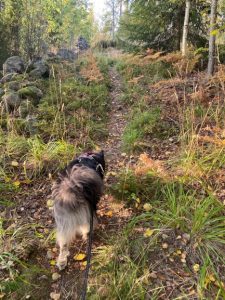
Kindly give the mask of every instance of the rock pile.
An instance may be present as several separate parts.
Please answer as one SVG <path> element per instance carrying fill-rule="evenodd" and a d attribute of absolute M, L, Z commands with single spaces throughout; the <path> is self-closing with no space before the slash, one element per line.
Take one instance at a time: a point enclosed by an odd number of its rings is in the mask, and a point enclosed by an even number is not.
<path fill-rule="evenodd" d="M 89 49 L 89 45 L 85 38 L 81 36 L 78 38 L 77 46 L 80 52 L 81 51 Z"/>
<path fill-rule="evenodd" d="M 3 65 L 3 76 L 0 81 L 0 104 L 2 109 L 7 112 L 12 112 L 16 110 L 24 112 L 23 106 L 26 101 L 26 108 L 28 105 L 36 106 L 39 104 L 40 100 L 43 96 L 43 92 L 36 86 L 37 84 L 35 80 L 49 77 L 49 66 L 46 61 L 39 59 L 31 63 L 26 68 L 24 61 L 18 56 L 12 56 L 7 59 Z"/>

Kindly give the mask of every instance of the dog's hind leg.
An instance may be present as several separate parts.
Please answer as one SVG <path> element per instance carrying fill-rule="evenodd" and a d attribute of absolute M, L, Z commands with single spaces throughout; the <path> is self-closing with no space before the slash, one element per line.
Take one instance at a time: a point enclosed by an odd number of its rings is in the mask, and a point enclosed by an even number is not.
<path fill-rule="evenodd" d="M 83 241 L 87 241 L 89 232 L 90 230 L 90 224 L 88 223 L 86 224 L 84 224 L 80 226 L 80 232 L 82 236 Z"/>
<path fill-rule="evenodd" d="M 57 239 L 59 246 L 60 250 L 59 255 L 57 261 L 57 267 L 60 269 L 58 270 L 63 270 L 67 265 L 67 257 L 69 256 L 68 243 L 65 239 L 65 238 L 58 234 Z"/>

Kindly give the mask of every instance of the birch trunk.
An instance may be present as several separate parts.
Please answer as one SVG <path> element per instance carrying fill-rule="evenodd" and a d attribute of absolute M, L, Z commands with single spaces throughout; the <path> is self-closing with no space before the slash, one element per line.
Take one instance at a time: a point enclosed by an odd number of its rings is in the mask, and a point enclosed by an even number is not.
<path fill-rule="evenodd" d="M 216 35 L 211 33 L 216 29 L 217 10 L 217 8 L 218 0 L 212 0 L 211 3 L 211 11 L 210 22 L 210 26 L 209 45 L 209 51 L 208 70 L 208 75 L 212 76 L 214 72 L 215 60 L 215 49 Z"/>
<path fill-rule="evenodd" d="M 181 45 L 182 56 L 186 56 L 187 52 L 187 38 L 188 34 L 189 18 L 190 12 L 191 0 L 186 0 L 185 19 L 184 17 L 184 21 L 183 33 L 182 42 L 182 47 Z"/>

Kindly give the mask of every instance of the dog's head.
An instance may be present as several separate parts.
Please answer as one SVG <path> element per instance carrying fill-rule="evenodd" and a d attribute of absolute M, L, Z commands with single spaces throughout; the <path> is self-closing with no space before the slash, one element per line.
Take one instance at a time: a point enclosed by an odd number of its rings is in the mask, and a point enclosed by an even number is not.
<path fill-rule="evenodd" d="M 92 157 L 100 164 L 101 164 L 102 167 L 105 172 L 105 164 L 104 151 L 102 150 L 99 152 L 94 152 L 92 153 Z"/>
<path fill-rule="evenodd" d="M 87 165 L 92 168 L 95 167 L 97 172 L 102 178 L 104 177 L 105 167 L 106 167 L 105 164 L 104 151 L 102 150 L 99 152 L 88 152 L 79 156 L 79 158 L 84 159 L 82 162 L 84 163 L 85 160 L 86 165 Z M 92 163 L 95 162 L 94 164 Z"/>

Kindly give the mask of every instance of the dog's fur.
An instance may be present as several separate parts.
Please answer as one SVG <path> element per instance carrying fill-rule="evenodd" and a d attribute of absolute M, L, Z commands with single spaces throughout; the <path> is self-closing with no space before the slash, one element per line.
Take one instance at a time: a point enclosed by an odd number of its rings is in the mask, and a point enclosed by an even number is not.
<path fill-rule="evenodd" d="M 71 162 L 59 175 L 58 181 L 53 185 L 52 194 L 54 201 L 54 215 L 56 223 L 57 239 L 60 249 L 57 265 L 62 270 L 67 264 L 67 258 L 69 254 L 68 248 L 71 242 L 75 239 L 77 235 L 81 235 L 85 241 L 86 240 L 90 231 L 90 220 L 93 213 L 93 223 L 95 228 L 97 222 L 96 211 L 98 202 L 103 191 L 103 179 L 105 167 L 104 155 L 103 151 L 96 153 L 89 153 L 79 157 Z"/>

